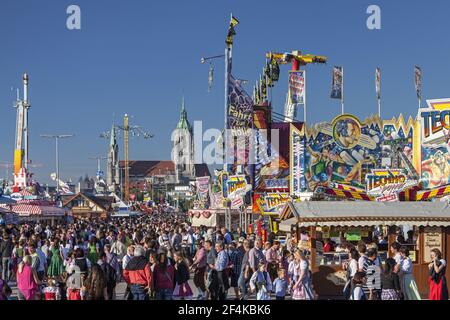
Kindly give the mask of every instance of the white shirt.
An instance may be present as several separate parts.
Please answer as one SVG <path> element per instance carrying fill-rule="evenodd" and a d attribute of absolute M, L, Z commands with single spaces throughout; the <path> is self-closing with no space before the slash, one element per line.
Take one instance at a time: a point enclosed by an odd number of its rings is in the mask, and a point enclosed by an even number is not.
<path fill-rule="evenodd" d="M 131 256 L 127 254 L 126 254 L 123 259 L 122 264 L 122 269 L 125 270 L 127 265 L 131 259 L 133 257 Z"/>
<path fill-rule="evenodd" d="M 401 254 L 398 252 L 394 255 L 394 259 L 396 263 L 397 264 L 399 264 L 400 266 L 402 259 Z"/>
<path fill-rule="evenodd" d="M 351 296 L 350 295 L 350 300 L 361 300 L 364 294 L 362 287 L 358 286 L 356 286 Z"/>
<path fill-rule="evenodd" d="M 303 259 L 300 263 L 300 270 L 307 270 L 308 268 L 308 262 L 304 260 Z"/>
<path fill-rule="evenodd" d="M 355 259 L 351 259 L 351 260 L 348 267 L 350 271 L 350 276 L 353 277 L 356 273 L 358 270 L 358 263 Z"/>
<path fill-rule="evenodd" d="M 363 269 L 364 265 L 365 258 L 368 258 L 364 255 L 361 255 L 359 259 L 358 260 L 358 269 L 361 270 Z"/>

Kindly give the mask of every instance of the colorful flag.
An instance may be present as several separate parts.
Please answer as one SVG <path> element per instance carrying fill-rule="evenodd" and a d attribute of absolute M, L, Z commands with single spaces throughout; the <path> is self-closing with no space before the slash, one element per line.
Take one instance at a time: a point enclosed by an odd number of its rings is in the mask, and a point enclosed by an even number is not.
<path fill-rule="evenodd" d="M 228 129 L 227 132 L 225 151 L 227 162 L 231 167 L 234 163 L 240 165 L 249 163 L 249 135 L 251 135 L 251 129 L 253 126 L 253 100 L 241 86 L 241 82 L 230 75 L 228 85 L 228 99 L 227 122 Z"/>
<path fill-rule="evenodd" d="M 241 86 L 240 81 L 235 79 L 232 75 L 230 75 L 228 85 L 228 104 L 227 121 L 229 129 L 243 129 L 252 128 L 253 110 L 253 100 Z"/>
<path fill-rule="evenodd" d="M 273 82 L 277 82 L 279 79 L 279 75 L 280 71 L 278 63 L 275 59 L 272 59 L 270 63 L 270 68 L 271 78 Z"/>
<path fill-rule="evenodd" d="M 333 69 L 332 87 L 331 94 L 331 98 L 334 99 L 342 99 L 343 79 L 343 68 L 341 67 L 335 66 Z"/>
<path fill-rule="evenodd" d="M 378 66 L 376 69 L 375 81 L 376 79 L 376 94 L 378 101 L 381 97 L 381 76 L 380 69 Z"/>
<path fill-rule="evenodd" d="M 233 16 L 231 16 L 230 24 L 229 27 L 226 40 L 226 44 L 230 46 L 233 44 L 233 38 L 236 33 L 234 29 L 235 26 L 239 24 L 239 21 Z"/>
<path fill-rule="evenodd" d="M 417 66 L 415 66 L 415 86 L 416 92 L 418 99 L 421 99 L 422 83 L 422 77 L 421 68 Z"/>
<path fill-rule="evenodd" d="M 266 77 L 264 76 L 260 76 L 260 82 L 261 94 L 261 98 L 262 102 L 267 101 L 267 90 Z"/>
<path fill-rule="evenodd" d="M 292 104 L 304 104 L 305 86 L 305 70 L 299 70 L 297 71 L 291 71 L 289 74 L 289 90 L 290 100 Z"/>

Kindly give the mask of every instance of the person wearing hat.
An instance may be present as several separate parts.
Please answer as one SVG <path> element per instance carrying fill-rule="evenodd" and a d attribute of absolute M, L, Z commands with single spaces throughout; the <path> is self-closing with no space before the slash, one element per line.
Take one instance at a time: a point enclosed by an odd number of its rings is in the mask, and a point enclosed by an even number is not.
<path fill-rule="evenodd" d="M 203 245 L 203 241 L 199 239 L 196 242 L 196 251 L 191 269 L 194 271 L 194 284 L 198 290 L 198 294 L 197 299 L 202 300 L 206 298 L 205 272 L 207 264 L 206 261 L 207 254 L 205 249 Z"/>
<path fill-rule="evenodd" d="M 8 233 L 4 231 L 3 235 L 3 239 L 0 244 L 0 254 L 2 266 L 2 279 L 8 282 L 10 278 L 11 274 L 10 266 L 12 261 L 12 255 L 14 247 L 14 245 Z"/>

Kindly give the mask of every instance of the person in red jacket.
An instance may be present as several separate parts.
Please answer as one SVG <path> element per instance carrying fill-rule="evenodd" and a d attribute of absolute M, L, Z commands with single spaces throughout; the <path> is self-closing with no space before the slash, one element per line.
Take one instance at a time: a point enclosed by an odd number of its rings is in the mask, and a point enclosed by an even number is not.
<path fill-rule="evenodd" d="M 149 261 L 145 257 L 145 249 L 141 246 L 136 246 L 133 257 L 127 265 L 123 273 L 124 278 L 127 283 L 130 287 L 131 292 L 134 300 L 146 300 L 147 292 L 151 289 L 152 281 L 152 273 L 150 268 Z"/>

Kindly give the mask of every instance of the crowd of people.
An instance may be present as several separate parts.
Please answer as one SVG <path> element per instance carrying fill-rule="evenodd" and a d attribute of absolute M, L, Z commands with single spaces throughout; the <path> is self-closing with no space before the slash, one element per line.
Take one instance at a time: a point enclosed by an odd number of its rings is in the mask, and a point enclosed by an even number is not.
<path fill-rule="evenodd" d="M 166 300 L 179 299 L 220 300 L 231 299 L 230 290 L 234 293 L 234 299 L 243 300 L 251 299 L 264 300 L 277 299 L 312 300 L 317 298 L 313 285 L 308 251 L 288 242 L 284 246 L 271 235 L 267 242 L 238 228 L 232 231 L 222 228 L 191 227 L 183 213 L 167 212 L 132 218 L 114 219 L 109 221 L 83 220 L 52 226 L 39 223 L 28 223 L 17 226 L 2 226 L 0 247 L 1 265 L 0 300 L 11 299 L 13 291 L 11 287 L 16 284 L 19 300 L 112 300 L 116 299 L 141 300 Z M 342 265 L 347 274 L 347 281 L 343 294 L 348 300 L 419 300 L 420 296 L 412 272 L 412 264 L 407 247 L 395 242 L 390 247 L 393 257 L 382 263 L 376 248 L 361 243 L 356 246 L 348 245 L 344 249 L 350 258 Z M 430 299 L 437 300 L 449 299 L 445 277 L 446 263 L 440 251 L 436 249 L 432 251 L 432 262 L 429 266 Z M 127 285 L 123 297 L 116 293 L 117 286 L 121 281 Z M 378 280 L 374 280 L 377 266 L 380 273 Z"/>

